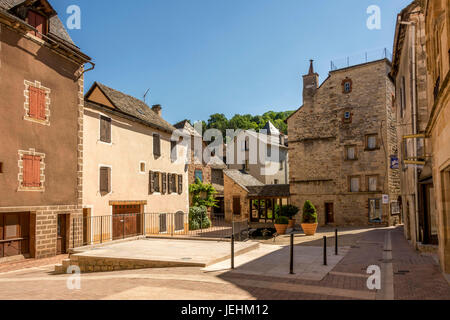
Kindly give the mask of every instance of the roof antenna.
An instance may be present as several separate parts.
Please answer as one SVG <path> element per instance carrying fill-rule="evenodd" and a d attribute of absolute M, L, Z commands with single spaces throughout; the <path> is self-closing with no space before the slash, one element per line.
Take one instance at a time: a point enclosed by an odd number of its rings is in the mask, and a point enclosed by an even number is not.
<path fill-rule="evenodd" d="M 149 92 L 150 88 L 145 92 L 145 93 L 143 97 L 144 99 L 144 103 L 146 103 L 146 97 Z"/>

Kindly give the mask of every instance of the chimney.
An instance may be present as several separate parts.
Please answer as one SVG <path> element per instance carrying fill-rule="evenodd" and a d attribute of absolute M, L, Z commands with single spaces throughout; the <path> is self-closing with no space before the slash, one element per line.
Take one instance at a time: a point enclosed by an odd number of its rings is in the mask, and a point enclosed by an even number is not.
<path fill-rule="evenodd" d="M 314 72 L 313 60 L 310 60 L 310 65 L 308 74 L 303 76 L 303 104 L 310 102 L 312 102 L 312 100 L 315 94 L 319 84 L 319 76 L 318 74 Z"/>
<path fill-rule="evenodd" d="M 153 111 L 161 117 L 162 113 L 162 109 L 161 105 L 157 104 L 158 105 L 153 105 L 152 108 Z"/>

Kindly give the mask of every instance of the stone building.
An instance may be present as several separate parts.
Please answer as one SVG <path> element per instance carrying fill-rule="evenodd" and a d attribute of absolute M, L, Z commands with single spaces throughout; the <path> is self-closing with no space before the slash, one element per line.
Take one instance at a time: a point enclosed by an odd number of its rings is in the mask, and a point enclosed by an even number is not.
<path fill-rule="evenodd" d="M 391 225 L 399 221 L 397 206 L 397 200 L 400 193 L 399 169 L 390 169 L 390 161 L 398 156 L 396 131 L 394 113 L 392 109 L 394 94 L 394 85 L 389 76 L 391 65 L 389 60 L 383 59 L 331 71 L 327 79 L 319 86 L 319 76 L 314 70 L 312 61 L 307 75 L 303 76 L 303 106 L 288 118 L 290 185 L 291 203 L 301 208 L 306 200 L 311 200 L 317 209 L 320 225 L 332 224 L 341 225 Z"/>
<path fill-rule="evenodd" d="M 425 33 L 427 57 L 427 74 L 428 92 L 427 96 L 430 118 L 425 130 L 426 136 L 430 141 L 432 148 L 432 157 L 433 179 L 438 216 L 437 223 L 439 246 L 438 250 L 441 266 L 445 273 L 450 273 L 450 83 L 450 4 L 448 0 L 422 0 L 425 17 Z"/>
<path fill-rule="evenodd" d="M 289 173 L 288 150 L 287 143 L 283 134 L 269 121 L 263 129 L 264 131 L 260 133 L 248 130 L 242 130 L 237 133 L 232 141 L 226 144 L 226 153 L 227 165 L 229 169 L 242 170 L 250 174 L 264 184 L 289 184 Z"/>
<path fill-rule="evenodd" d="M 48 1 L 0 0 L 0 108 L 2 115 L 0 122 L 0 261 L 24 257 L 43 258 L 66 252 L 72 245 L 72 235 L 79 232 L 71 227 L 72 218 L 82 215 L 83 125 L 83 83 L 84 65 L 90 61 L 89 57 L 82 53 L 69 36 L 57 14 Z"/>
<path fill-rule="evenodd" d="M 401 205 L 405 236 L 418 248 L 424 244 L 429 245 L 438 243 L 436 200 L 435 201 L 431 159 L 432 147 L 429 140 L 424 138 L 429 116 L 427 93 L 427 71 L 425 31 L 425 18 L 424 11 L 421 7 L 419 1 L 414 1 L 398 15 L 394 42 L 392 76 L 396 84 L 396 101 L 395 105 L 397 125 L 397 134 L 398 140 L 401 189 Z M 427 246 L 428 251 L 432 247 Z"/>

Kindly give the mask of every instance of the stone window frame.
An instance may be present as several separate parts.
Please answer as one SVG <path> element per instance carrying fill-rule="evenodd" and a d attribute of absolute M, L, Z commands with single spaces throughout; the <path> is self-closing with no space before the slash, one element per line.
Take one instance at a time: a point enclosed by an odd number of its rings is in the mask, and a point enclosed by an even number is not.
<path fill-rule="evenodd" d="M 344 94 L 348 94 L 352 92 L 353 88 L 353 83 L 352 79 L 351 79 L 347 77 L 342 81 L 342 91 Z M 350 85 L 350 87 L 348 91 L 346 89 L 346 84 L 349 83 Z"/>
<path fill-rule="evenodd" d="M 19 157 L 18 164 L 19 169 L 18 178 L 19 186 L 17 192 L 45 192 L 45 167 L 46 167 L 45 163 L 45 159 L 46 155 L 43 153 L 36 152 L 32 147 L 28 150 L 19 150 L 18 153 Z M 41 158 L 40 169 L 40 187 L 23 187 L 23 176 L 24 172 L 23 161 L 23 156 L 26 155 L 33 156 L 37 156 Z"/>
<path fill-rule="evenodd" d="M 50 117 L 51 113 L 50 110 L 51 98 L 50 100 L 51 89 L 46 87 L 42 86 L 41 82 L 37 81 L 33 82 L 26 80 L 23 81 L 25 86 L 24 93 L 25 98 L 24 107 L 25 111 L 24 120 L 44 125 L 50 126 Z M 46 120 L 42 120 L 33 118 L 29 116 L 30 108 L 30 94 L 29 87 L 33 87 L 41 90 L 45 92 L 45 112 Z"/>
<path fill-rule="evenodd" d="M 374 133 L 370 134 L 366 134 L 365 137 L 365 151 L 375 151 L 380 149 L 380 139 L 378 133 Z M 370 137 L 371 137 L 374 136 L 376 137 L 376 144 L 375 148 L 369 148 L 368 144 L 369 138 Z"/>
<path fill-rule="evenodd" d="M 367 192 L 371 192 L 376 193 L 382 192 L 380 190 L 380 175 L 378 174 L 373 174 L 369 175 L 366 175 L 366 186 Z M 370 178 L 374 178 L 378 179 L 376 181 L 377 183 L 376 190 L 372 190 L 368 189 L 370 188 L 369 180 Z"/>
<path fill-rule="evenodd" d="M 357 161 L 358 159 L 358 152 L 357 145 L 355 144 L 344 145 L 344 160 L 347 161 Z M 351 148 L 352 146 L 355 150 L 355 158 L 353 159 L 348 158 L 348 149 Z"/>
<path fill-rule="evenodd" d="M 349 109 L 345 109 L 343 113 L 342 119 L 343 123 L 352 123 L 353 114 L 351 110 Z M 348 113 L 349 114 L 349 118 L 346 118 L 346 114 Z"/>
<path fill-rule="evenodd" d="M 357 193 L 361 192 L 362 188 L 361 181 L 361 175 L 353 175 L 348 177 L 348 192 L 353 193 Z M 359 180 L 359 187 L 358 191 L 352 191 L 351 184 L 352 179 L 355 179 L 353 178 L 358 178 Z"/>

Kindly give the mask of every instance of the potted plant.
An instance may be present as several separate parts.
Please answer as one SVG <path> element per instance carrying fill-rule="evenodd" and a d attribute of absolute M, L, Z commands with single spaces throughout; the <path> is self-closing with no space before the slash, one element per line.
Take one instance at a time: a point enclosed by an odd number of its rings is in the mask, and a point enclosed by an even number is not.
<path fill-rule="evenodd" d="M 294 217 L 298 214 L 299 210 L 299 208 L 293 205 L 285 205 L 281 207 L 280 211 L 280 215 L 283 216 L 287 217 L 289 220 L 288 228 L 294 228 L 296 221 Z"/>
<path fill-rule="evenodd" d="M 303 210 L 303 222 L 301 225 L 305 235 L 315 235 L 317 229 L 318 223 L 317 215 L 317 211 L 313 204 L 312 205 L 311 201 L 307 200 L 304 205 Z"/>
<path fill-rule="evenodd" d="M 280 216 L 275 219 L 275 228 L 278 234 L 281 235 L 285 234 L 288 227 L 289 220 L 287 217 L 283 216 Z"/>

